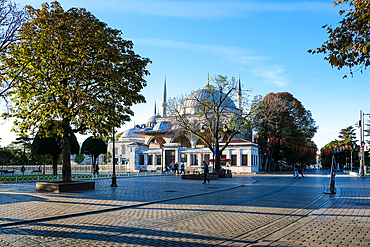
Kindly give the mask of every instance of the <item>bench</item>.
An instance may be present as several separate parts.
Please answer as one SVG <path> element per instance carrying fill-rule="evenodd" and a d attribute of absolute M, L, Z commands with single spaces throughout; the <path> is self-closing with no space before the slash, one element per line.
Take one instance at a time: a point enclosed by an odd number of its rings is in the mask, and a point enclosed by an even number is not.
<path fill-rule="evenodd" d="M 0 170 L 1 174 L 3 173 L 8 174 L 9 173 L 10 174 L 14 174 L 14 170 Z"/>

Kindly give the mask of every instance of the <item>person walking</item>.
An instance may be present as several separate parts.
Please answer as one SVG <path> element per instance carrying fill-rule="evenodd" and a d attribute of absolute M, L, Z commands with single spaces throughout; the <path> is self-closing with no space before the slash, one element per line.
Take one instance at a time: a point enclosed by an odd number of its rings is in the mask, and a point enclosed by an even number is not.
<path fill-rule="evenodd" d="M 179 175 L 179 164 L 176 162 L 174 166 L 175 168 L 175 174 L 178 175 Z"/>
<path fill-rule="evenodd" d="M 203 184 L 207 183 L 206 182 L 207 180 L 209 184 L 210 183 L 210 179 L 208 178 L 209 170 L 208 165 L 204 160 L 203 162 L 204 176 L 204 180 Z"/>
<path fill-rule="evenodd" d="M 298 171 L 298 163 L 295 163 L 294 166 L 294 176 L 293 176 L 295 180 L 296 178 L 300 179 L 300 177 Z"/>
<path fill-rule="evenodd" d="M 185 166 L 183 162 L 180 167 L 180 174 L 186 175 L 185 174 Z"/>
<path fill-rule="evenodd" d="M 170 168 L 172 172 L 173 175 L 175 172 L 175 165 L 173 160 L 171 164 L 170 163 Z"/>
<path fill-rule="evenodd" d="M 302 178 L 304 178 L 303 171 L 303 165 L 300 163 L 298 163 L 298 171 Z"/>

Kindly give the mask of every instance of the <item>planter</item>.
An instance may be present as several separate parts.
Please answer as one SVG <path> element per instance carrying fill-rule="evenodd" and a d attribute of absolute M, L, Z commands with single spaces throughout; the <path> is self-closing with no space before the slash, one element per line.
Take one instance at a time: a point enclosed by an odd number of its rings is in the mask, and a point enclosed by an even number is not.
<path fill-rule="evenodd" d="M 45 191 L 57 193 L 66 192 L 76 191 L 85 190 L 94 190 L 95 188 L 95 182 L 75 181 L 73 181 L 69 183 L 64 183 L 61 181 L 55 181 L 53 182 L 36 182 L 36 190 L 39 191 Z"/>
<path fill-rule="evenodd" d="M 219 178 L 232 178 L 232 174 L 230 173 L 222 173 L 218 174 Z"/>
<path fill-rule="evenodd" d="M 187 175 L 182 175 L 182 179 L 197 180 L 204 180 L 204 175 L 202 174 L 185 174 Z M 208 177 L 210 180 L 214 180 L 219 178 L 219 175 L 217 174 L 209 174 Z"/>

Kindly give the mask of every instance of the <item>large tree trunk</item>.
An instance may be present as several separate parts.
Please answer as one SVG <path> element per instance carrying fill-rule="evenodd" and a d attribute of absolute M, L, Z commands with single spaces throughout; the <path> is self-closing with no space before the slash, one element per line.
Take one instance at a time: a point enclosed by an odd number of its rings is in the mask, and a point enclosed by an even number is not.
<path fill-rule="evenodd" d="M 52 175 L 55 176 L 57 175 L 57 163 L 59 155 L 54 155 L 56 154 L 52 155 Z"/>
<path fill-rule="evenodd" d="M 63 182 L 69 183 L 72 181 L 71 176 L 71 162 L 70 158 L 71 142 L 70 138 L 71 132 L 71 130 L 68 119 L 63 119 L 62 125 L 63 129 L 62 146 L 62 161 L 63 165 L 62 170 Z"/>

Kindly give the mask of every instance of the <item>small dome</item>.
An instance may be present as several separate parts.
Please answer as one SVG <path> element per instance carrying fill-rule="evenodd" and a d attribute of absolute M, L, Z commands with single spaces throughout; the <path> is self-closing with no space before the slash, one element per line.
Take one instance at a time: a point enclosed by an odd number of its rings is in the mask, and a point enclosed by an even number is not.
<path fill-rule="evenodd" d="M 156 119 L 162 117 L 159 115 L 155 115 L 151 117 L 147 120 L 146 125 L 148 127 L 152 128 L 154 127 L 156 123 Z"/>
<path fill-rule="evenodd" d="M 139 132 L 143 131 L 141 129 L 133 128 L 131 129 L 129 129 L 123 132 L 123 135 L 122 133 L 121 138 L 126 138 L 133 137 L 137 138 L 138 137 L 142 138 L 144 136 L 134 133 L 135 132 Z"/>
<path fill-rule="evenodd" d="M 163 130 L 170 129 L 171 127 L 171 123 L 167 121 L 162 121 L 158 123 L 154 126 L 153 130 Z"/>

